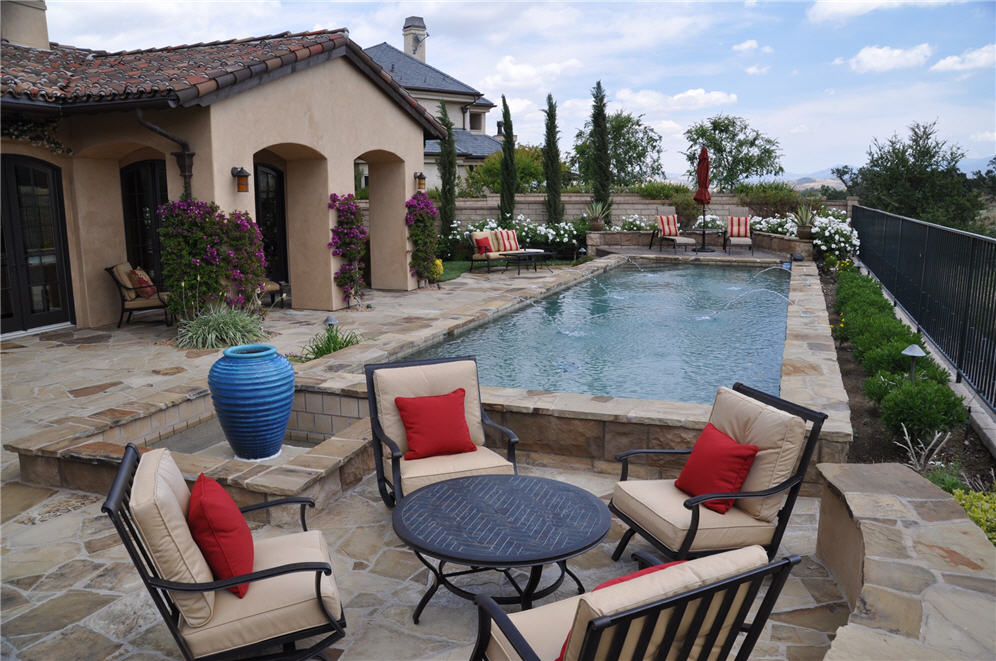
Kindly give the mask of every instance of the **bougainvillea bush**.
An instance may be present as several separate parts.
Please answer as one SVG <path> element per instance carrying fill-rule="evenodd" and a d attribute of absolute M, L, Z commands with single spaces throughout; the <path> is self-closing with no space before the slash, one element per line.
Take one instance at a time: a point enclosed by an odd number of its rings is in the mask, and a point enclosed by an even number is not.
<path fill-rule="evenodd" d="M 341 264 L 334 276 L 335 283 L 343 292 L 344 301 L 348 307 L 354 299 L 359 304 L 366 283 L 363 277 L 363 258 L 367 249 L 368 233 L 353 194 L 339 195 L 332 193 L 327 207 L 337 212 L 337 225 L 332 228 L 331 238 L 328 244 L 331 254 L 342 258 Z"/>
<path fill-rule="evenodd" d="M 439 214 L 431 199 L 423 191 L 417 191 L 405 204 L 407 210 L 405 221 L 409 229 L 409 236 L 413 245 L 410 264 L 411 273 L 419 280 L 433 278 L 438 238 L 436 224 Z"/>
<path fill-rule="evenodd" d="M 226 214 L 212 202 L 182 200 L 168 202 L 158 208 L 164 284 L 171 293 L 167 304 L 170 312 L 181 319 L 192 319 L 211 306 L 223 304 L 255 314 L 261 312 L 260 295 L 264 284 L 266 263 L 259 228 L 247 212 L 236 211 Z"/>

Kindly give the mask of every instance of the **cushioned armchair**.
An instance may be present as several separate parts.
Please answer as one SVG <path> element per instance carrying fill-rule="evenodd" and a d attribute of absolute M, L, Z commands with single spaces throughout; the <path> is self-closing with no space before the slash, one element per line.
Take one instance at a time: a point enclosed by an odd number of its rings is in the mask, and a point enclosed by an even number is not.
<path fill-rule="evenodd" d="M 657 659 L 679 660 L 692 659 L 721 660 L 727 658 L 743 633 L 735 659 L 744 661 L 749 657 L 792 567 L 801 560 L 797 555 L 768 564 L 764 550 L 755 546 L 670 566 L 654 567 L 600 586 L 592 592 L 506 615 L 488 595 L 476 596 L 479 616 L 478 637 L 471 659 L 497 661 L 552 659 L 606 661 Z M 762 599 L 751 621 L 746 619 L 759 594 Z"/>
<path fill-rule="evenodd" d="M 133 313 L 147 310 L 164 309 L 164 321 L 168 327 L 171 323 L 171 318 L 166 308 L 167 301 L 169 294 L 161 291 L 154 285 L 142 269 L 133 269 L 127 261 L 114 266 L 105 268 L 117 286 L 121 304 L 120 316 L 117 328 L 121 327 L 127 312 L 127 322 L 130 323 Z M 148 281 L 148 285 L 139 285 L 132 281 L 133 274 L 139 274 Z"/>
<path fill-rule="evenodd" d="M 659 238 L 659 251 L 661 250 L 665 241 L 670 242 L 675 252 L 679 245 L 683 246 L 684 250 L 687 251 L 688 247 L 697 245 L 695 239 L 690 237 L 685 237 L 681 235 L 678 223 L 677 215 L 673 213 L 669 215 L 660 215 L 656 217 L 656 221 L 657 225 L 652 234 L 649 247 L 651 248 L 655 238 Z"/>
<path fill-rule="evenodd" d="M 753 254 L 752 231 L 750 220 L 751 216 L 728 216 L 725 234 L 725 246 L 728 254 L 731 246 L 738 246 L 750 248 L 751 254 Z"/>
<path fill-rule="evenodd" d="M 344 636 L 345 621 L 325 539 L 319 531 L 307 531 L 304 509 L 315 504 L 308 498 L 285 498 L 240 508 L 242 513 L 280 505 L 299 506 L 303 532 L 253 541 L 251 572 L 215 581 L 211 568 L 186 521 L 192 493 L 167 449 L 149 450 L 140 456 L 135 444 L 128 445 L 102 511 L 110 516 L 125 547 L 185 659 L 309 659 Z M 228 590 L 248 584 L 242 599 Z M 295 650 L 295 641 L 309 638 L 307 649 Z"/>
<path fill-rule="evenodd" d="M 374 435 L 375 468 L 379 491 L 386 505 L 391 508 L 408 492 L 442 480 L 479 474 L 516 474 L 515 449 L 518 438 L 512 431 L 491 421 L 484 412 L 481 402 L 476 358 L 472 356 L 465 357 L 365 365 L 365 371 L 372 431 Z M 410 403 L 415 406 L 433 399 L 453 398 L 459 395 L 463 417 L 455 420 L 433 411 L 423 429 L 416 430 L 408 426 L 412 421 L 403 419 L 397 400 L 421 400 Z M 459 450 L 430 448 L 429 456 L 416 457 L 427 453 L 413 446 L 412 431 L 423 432 L 422 444 L 434 445 L 440 436 L 464 424 L 470 437 Z M 486 425 L 499 432 L 507 445 L 507 459 L 484 446 Z M 460 410 L 453 414 L 459 418 Z"/>
<path fill-rule="evenodd" d="M 737 383 L 732 389 L 719 388 L 708 422 L 733 443 L 757 449 L 739 488 L 692 495 L 678 488 L 692 462 L 691 457 L 678 480 L 628 480 L 629 462 L 639 456 L 691 455 L 696 449 L 640 449 L 621 453 L 615 458 L 622 462 L 621 480 L 616 485 L 608 508 L 628 526 L 612 556 L 618 560 L 633 535 L 638 533 L 669 558 L 684 559 L 757 544 L 765 548 L 769 558 L 773 558 L 782 538 L 819 436 L 826 415 Z M 706 465 L 706 479 L 720 471 L 714 456 Z M 724 512 L 713 511 L 711 503 Z M 806 424 L 812 424 L 807 435 Z M 726 509 L 718 505 L 724 500 Z"/>

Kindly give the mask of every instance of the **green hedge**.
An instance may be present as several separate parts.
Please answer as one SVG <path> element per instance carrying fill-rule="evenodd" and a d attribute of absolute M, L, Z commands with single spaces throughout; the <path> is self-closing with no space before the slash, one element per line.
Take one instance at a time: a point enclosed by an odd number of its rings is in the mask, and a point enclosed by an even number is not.
<path fill-rule="evenodd" d="M 916 381 L 911 383 L 908 378 L 910 359 L 901 352 L 911 344 L 925 345 L 921 337 L 895 317 L 892 305 L 883 297 L 881 284 L 869 277 L 853 272 L 841 272 L 838 279 L 836 309 L 841 316 L 841 324 L 833 329 L 839 338 L 850 342 L 855 357 L 870 377 L 865 381 L 865 391 L 869 398 L 880 404 L 881 419 L 898 436 L 904 424 L 912 437 L 928 441 L 935 431 L 945 431 L 967 421 L 967 412 L 961 399 L 946 386 L 950 374 L 929 356 L 917 359 Z"/>
<path fill-rule="evenodd" d="M 964 491 L 957 488 L 953 493 L 954 498 L 966 511 L 970 519 L 982 528 L 990 541 L 996 546 L 996 492 L 990 491 L 986 492 Z"/>

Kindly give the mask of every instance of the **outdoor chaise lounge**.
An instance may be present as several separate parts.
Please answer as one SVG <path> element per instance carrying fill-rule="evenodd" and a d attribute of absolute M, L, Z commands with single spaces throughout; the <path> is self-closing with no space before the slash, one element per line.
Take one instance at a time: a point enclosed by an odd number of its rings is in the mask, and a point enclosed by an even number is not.
<path fill-rule="evenodd" d="M 515 449 L 518 438 L 512 431 L 491 421 L 484 412 L 481 402 L 476 359 L 472 356 L 465 357 L 365 365 L 365 370 L 374 449 L 376 477 L 381 496 L 388 507 L 393 507 L 406 493 L 441 480 L 483 474 L 516 474 Z M 507 459 L 484 446 L 486 426 L 498 431 L 507 445 Z"/>
<path fill-rule="evenodd" d="M 673 248 L 675 253 L 679 245 L 683 246 L 684 250 L 687 251 L 689 246 L 695 246 L 696 242 L 694 238 L 681 236 L 677 216 L 675 213 L 668 215 L 660 215 L 656 217 L 657 226 L 651 236 L 649 248 L 651 249 L 655 238 L 659 238 L 659 251 L 661 251 L 665 240 L 671 242 Z"/>
<path fill-rule="evenodd" d="M 167 448 L 140 453 L 134 444 L 128 444 L 102 511 L 109 515 L 130 557 L 185 659 L 307 659 L 344 637 L 345 621 L 325 539 L 320 531 L 308 531 L 305 522 L 305 507 L 314 507 L 314 500 L 300 497 L 284 498 L 238 508 L 220 485 L 201 476 L 191 492 Z M 240 514 L 280 505 L 299 506 L 303 532 L 254 540 Z M 224 567 L 252 566 L 249 572 L 232 571 L 233 576 L 214 581 L 219 551 L 224 555 Z M 202 517 L 195 517 L 195 509 L 209 521 L 207 531 L 197 534 Z M 308 648 L 295 651 L 295 642 L 307 639 Z M 241 598 L 229 590 L 243 592 Z"/>
<path fill-rule="evenodd" d="M 751 216 L 728 216 L 725 237 L 725 247 L 728 254 L 731 246 L 736 246 L 749 247 L 753 255 Z"/>
<path fill-rule="evenodd" d="M 127 323 L 131 322 L 133 312 L 160 309 L 164 309 L 164 321 L 168 327 L 171 323 L 171 319 L 166 307 L 168 293 L 160 291 L 151 281 L 145 271 L 140 268 L 134 269 L 127 261 L 105 269 L 117 285 L 121 303 L 121 308 L 119 320 L 117 327 L 121 327 L 127 312 Z"/>
<path fill-rule="evenodd" d="M 707 425 L 693 449 L 649 449 L 624 451 L 615 457 L 622 462 L 621 479 L 616 485 L 609 507 L 628 527 L 612 556 L 618 560 L 632 536 L 637 532 L 668 558 L 685 559 L 756 544 L 764 547 L 770 559 L 775 556 L 799 492 L 808 465 L 814 451 L 826 415 L 737 383 L 732 388 L 719 388 Z M 637 456 L 690 455 L 679 479 L 628 480 L 629 462 Z M 682 490 L 690 484 L 709 485 L 723 484 L 732 473 L 743 483 L 730 488 L 700 489 L 695 495 Z M 735 463 L 737 453 L 752 456 L 752 463 L 744 465 Z M 756 454 L 744 446 L 757 447 Z M 813 423 L 807 435 L 806 423 Z"/>
<path fill-rule="evenodd" d="M 493 661 L 566 659 L 571 660 L 623 661 L 704 659 L 719 660 L 727 658 L 742 632 L 736 660 L 748 659 L 792 567 L 801 560 L 797 555 L 770 564 L 762 547 L 753 546 L 679 564 L 654 566 L 595 588 L 592 592 L 507 615 L 488 595 L 477 596 L 479 620 L 478 637 L 471 659 Z M 746 618 L 759 593 L 764 596 L 751 622 Z M 653 564 L 656 560 L 642 553 L 636 555 L 642 564 Z"/>
<path fill-rule="evenodd" d="M 484 263 L 489 273 L 492 261 L 500 261 L 504 259 L 503 253 L 544 252 L 539 249 L 522 248 L 519 243 L 517 235 L 515 230 L 493 230 L 477 231 L 464 233 L 472 249 L 471 266 L 471 272 L 475 265 Z"/>

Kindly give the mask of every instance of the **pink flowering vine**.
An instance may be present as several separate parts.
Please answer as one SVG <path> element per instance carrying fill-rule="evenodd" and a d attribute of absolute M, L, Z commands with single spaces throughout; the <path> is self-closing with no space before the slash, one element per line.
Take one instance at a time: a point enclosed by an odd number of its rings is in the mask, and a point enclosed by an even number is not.
<path fill-rule="evenodd" d="M 347 307 L 355 299 L 358 304 L 363 295 L 363 289 L 366 285 L 363 276 L 363 258 L 366 252 L 368 237 L 368 230 L 363 224 L 362 216 L 353 194 L 339 195 L 332 193 L 327 207 L 337 212 L 337 225 L 333 227 L 328 245 L 332 255 L 343 258 L 341 265 L 334 275 L 334 282 L 341 288 Z"/>

